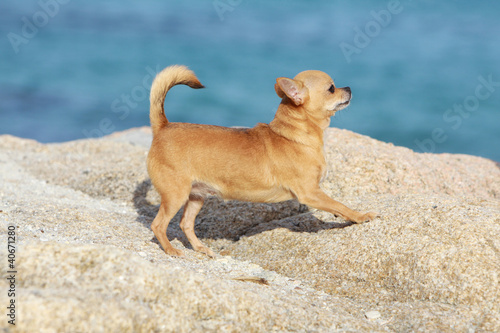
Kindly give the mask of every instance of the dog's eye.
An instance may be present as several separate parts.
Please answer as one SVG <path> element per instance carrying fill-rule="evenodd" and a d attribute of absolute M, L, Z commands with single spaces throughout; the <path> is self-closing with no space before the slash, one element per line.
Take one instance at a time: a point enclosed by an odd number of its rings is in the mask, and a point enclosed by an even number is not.
<path fill-rule="evenodd" d="M 329 92 L 334 93 L 335 92 L 335 88 L 333 84 L 332 84 L 328 90 Z"/>

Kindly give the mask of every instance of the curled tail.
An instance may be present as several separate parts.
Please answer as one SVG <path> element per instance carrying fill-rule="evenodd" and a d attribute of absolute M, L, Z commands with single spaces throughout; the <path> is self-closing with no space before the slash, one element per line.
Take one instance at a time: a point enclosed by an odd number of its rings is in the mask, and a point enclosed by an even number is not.
<path fill-rule="evenodd" d="M 164 101 L 167 93 L 174 85 L 183 84 L 195 89 L 204 88 L 204 87 L 199 81 L 193 71 L 182 65 L 173 65 L 162 70 L 155 78 L 152 84 L 150 95 L 150 119 L 152 130 L 154 135 L 162 128 L 168 124 L 168 121 L 164 112 Z"/>

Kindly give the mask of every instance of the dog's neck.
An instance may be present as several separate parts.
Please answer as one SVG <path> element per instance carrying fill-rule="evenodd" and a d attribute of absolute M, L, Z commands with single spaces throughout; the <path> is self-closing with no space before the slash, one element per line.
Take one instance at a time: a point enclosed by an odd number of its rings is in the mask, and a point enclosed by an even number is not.
<path fill-rule="evenodd" d="M 274 119 L 268 124 L 272 131 L 281 136 L 293 141 L 306 145 L 314 147 L 323 147 L 323 133 L 330 123 L 330 118 L 318 119 L 313 118 L 309 112 L 302 106 L 293 106 L 286 102 L 282 102 L 279 106 Z"/>

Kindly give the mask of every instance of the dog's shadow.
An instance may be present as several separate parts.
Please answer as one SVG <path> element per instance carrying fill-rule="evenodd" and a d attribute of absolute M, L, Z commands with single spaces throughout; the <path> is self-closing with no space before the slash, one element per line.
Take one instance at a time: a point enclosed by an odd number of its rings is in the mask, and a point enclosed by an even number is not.
<path fill-rule="evenodd" d="M 349 222 L 324 222 L 314 217 L 307 207 L 293 200 L 272 204 L 242 202 L 234 201 L 225 201 L 215 198 L 208 198 L 196 218 L 195 227 L 195 232 L 200 239 L 226 239 L 237 242 L 241 237 L 255 235 L 262 232 L 279 228 L 285 228 L 295 232 L 305 232 L 314 233 L 322 230 L 347 227 L 353 224 Z M 160 201 L 149 179 L 137 185 L 133 197 L 133 202 L 138 214 L 137 220 L 148 228 L 158 213 L 159 205 L 151 202 Z M 183 210 L 182 208 L 170 222 L 167 232 L 167 236 L 171 240 L 177 238 L 187 247 L 191 248 L 184 234 L 180 228 L 179 223 Z M 154 242 L 158 243 L 154 237 Z"/>

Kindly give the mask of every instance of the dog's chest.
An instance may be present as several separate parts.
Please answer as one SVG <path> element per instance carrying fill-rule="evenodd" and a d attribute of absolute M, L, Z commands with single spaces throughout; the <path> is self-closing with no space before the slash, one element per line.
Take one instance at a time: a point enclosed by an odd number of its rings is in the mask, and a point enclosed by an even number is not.
<path fill-rule="evenodd" d="M 328 174 L 328 169 L 325 156 L 325 151 L 324 146 L 323 144 L 321 151 L 320 173 L 321 174 L 320 178 L 320 182 L 322 182 L 327 178 Z"/>
<path fill-rule="evenodd" d="M 327 178 L 328 174 L 328 169 L 326 165 L 326 163 L 324 163 L 320 168 L 321 175 L 320 180 L 320 182 L 322 182 Z"/>

